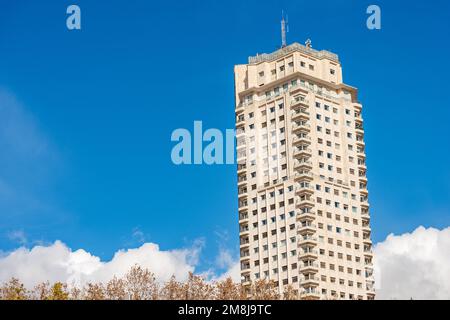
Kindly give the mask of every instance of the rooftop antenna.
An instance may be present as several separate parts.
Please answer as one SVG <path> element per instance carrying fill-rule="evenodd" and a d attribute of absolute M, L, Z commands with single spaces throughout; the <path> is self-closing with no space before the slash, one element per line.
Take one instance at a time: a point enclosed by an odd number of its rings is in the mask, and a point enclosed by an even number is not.
<path fill-rule="evenodd" d="M 282 48 L 286 47 L 286 32 L 289 32 L 287 14 L 285 20 L 284 11 L 282 10 L 281 30 L 282 44 Z"/>

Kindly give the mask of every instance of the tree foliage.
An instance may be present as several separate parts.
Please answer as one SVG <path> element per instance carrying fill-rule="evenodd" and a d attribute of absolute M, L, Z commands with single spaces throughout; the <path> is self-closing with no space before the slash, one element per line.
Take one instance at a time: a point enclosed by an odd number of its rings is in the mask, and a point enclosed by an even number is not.
<path fill-rule="evenodd" d="M 258 280 L 245 287 L 238 283 L 233 282 L 231 278 L 220 280 L 208 281 L 203 277 L 190 272 L 185 281 L 179 281 L 173 276 L 164 283 L 158 282 L 153 273 L 135 264 L 123 277 L 115 277 L 105 283 L 95 282 L 88 282 L 81 286 L 74 283 L 68 284 L 61 282 L 51 283 L 47 281 L 37 285 L 29 291 L 19 279 L 14 278 L 0 285 L 0 300 L 131 300 L 243 300 L 247 299 L 264 300 L 284 299 L 288 300 L 299 299 L 298 291 L 287 285 L 282 295 L 278 295 L 278 288 L 273 281 Z"/>

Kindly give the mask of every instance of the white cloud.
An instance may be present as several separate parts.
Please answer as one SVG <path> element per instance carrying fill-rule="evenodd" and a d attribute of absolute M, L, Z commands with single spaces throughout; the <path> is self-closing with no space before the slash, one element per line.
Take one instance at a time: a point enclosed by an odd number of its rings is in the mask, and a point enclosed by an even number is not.
<path fill-rule="evenodd" d="M 240 271 L 240 265 L 239 261 L 236 261 L 230 265 L 228 269 L 228 270 L 218 277 L 217 278 L 218 281 L 223 280 L 230 277 L 234 282 L 239 283 L 241 280 Z"/>
<path fill-rule="evenodd" d="M 217 257 L 216 258 L 216 264 L 219 268 L 227 270 L 223 274 L 219 275 L 213 275 L 212 278 L 214 280 L 222 280 L 231 277 L 234 282 L 240 282 L 240 266 L 239 259 L 234 259 L 230 251 L 226 249 L 221 248 Z"/>
<path fill-rule="evenodd" d="M 27 111 L 11 92 L 0 86 L 0 146 L 5 152 L 5 158 L 1 161 L 10 160 L 35 160 L 39 159 L 46 160 L 50 157 L 55 155 L 53 148 L 50 144 L 48 138 L 42 133 L 37 120 L 32 114 Z"/>
<path fill-rule="evenodd" d="M 18 243 L 21 245 L 25 245 L 27 242 L 27 238 L 25 232 L 22 230 L 13 230 L 15 231 L 10 231 L 7 235 L 8 239 L 10 239 L 10 240 Z"/>
<path fill-rule="evenodd" d="M 146 243 L 136 249 L 118 250 L 110 261 L 103 261 L 98 257 L 82 249 L 74 251 L 59 241 L 47 246 L 36 246 L 31 249 L 21 248 L 7 254 L 0 255 L 0 282 L 7 281 L 13 276 L 18 278 L 29 287 L 43 281 L 59 281 L 82 283 L 89 281 L 107 281 L 115 275 L 122 276 L 136 263 L 153 272 L 159 281 L 167 281 L 173 274 L 180 280 L 184 280 L 189 272 L 195 272 L 198 265 L 200 253 L 205 242 L 197 241 L 189 248 L 162 251 L 156 243 Z M 413 232 L 400 235 L 390 235 L 383 241 L 374 246 L 375 276 L 378 299 L 450 299 L 450 227 L 442 230 L 420 227 Z M 226 272 L 218 274 L 212 269 L 201 273 L 210 280 L 220 280 L 230 277 L 236 282 L 240 281 L 239 260 L 234 259 L 227 249 L 220 249 L 215 263 Z"/>
<path fill-rule="evenodd" d="M 155 243 L 146 243 L 138 248 L 117 251 L 111 260 L 104 262 L 98 257 L 82 249 L 73 251 L 60 241 L 56 241 L 48 246 L 36 246 L 31 249 L 21 248 L 0 257 L 0 282 L 8 281 L 13 276 L 19 278 L 27 287 L 31 287 L 42 281 L 63 281 L 69 283 L 83 284 L 87 281 L 107 281 L 115 275 L 119 277 L 124 275 L 135 263 L 151 270 L 159 281 L 167 281 L 173 274 L 180 280 L 185 279 L 189 271 L 194 272 L 202 244 L 196 242 L 191 248 L 163 251 Z"/>
<path fill-rule="evenodd" d="M 397 236 L 392 234 L 387 237 L 385 241 L 378 243 L 374 248 L 375 277 L 378 299 L 450 299 L 450 227 L 442 230 L 431 228 L 427 229 L 421 226 L 411 233 L 407 233 Z"/>

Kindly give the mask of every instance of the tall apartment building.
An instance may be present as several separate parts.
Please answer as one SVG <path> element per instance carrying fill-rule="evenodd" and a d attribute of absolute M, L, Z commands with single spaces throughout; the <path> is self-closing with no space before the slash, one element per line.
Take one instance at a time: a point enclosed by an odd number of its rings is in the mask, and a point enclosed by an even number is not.
<path fill-rule="evenodd" d="M 241 277 L 244 287 L 257 279 L 269 279 L 275 281 L 281 294 L 287 285 L 291 285 L 305 299 L 373 299 L 375 295 L 372 259 L 372 248 L 367 184 L 363 122 L 361 115 L 362 106 L 357 100 L 357 89 L 343 83 L 341 65 L 337 55 L 327 51 L 314 50 L 308 41 L 306 45 L 294 43 L 269 54 L 262 54 L 250 57 L 248 64 L 235 66 L 235 73 L 238 195 Z"/>

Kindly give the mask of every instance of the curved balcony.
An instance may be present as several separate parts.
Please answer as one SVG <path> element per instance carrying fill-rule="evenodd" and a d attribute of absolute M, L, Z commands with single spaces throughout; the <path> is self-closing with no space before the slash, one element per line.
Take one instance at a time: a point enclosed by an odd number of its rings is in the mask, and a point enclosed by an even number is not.
<path fill-rule="evenodd" d="M 361 183 L 366 184 L 367 184 L 368 181 L 366 176 L 364 173 L 363 175 L 359 175 L 359 176 L 358 178 Z"/>
<path fill-rule="evenodd" d="M 366 233 L 369 233 L 370 235 L 371 229 L 371 228 L 369 224 L 363 223 L 362 227 L 362 231 Z"/>
<path fill-rule="evenodd" d="M 313 247 L 305 247 L 302 249 L 300 249 L 299 258 L 302 259 L 308 258 L 313 259 L 317 259 L 318 257 L 318 252 L 317 250 L 312 248 Z"/>
<path fill-rule="evenodd" d="M 300 278 L 300 285 L 303 286 L 318 286 L 319 284 L 320 279 L 316 276 L 312 274 L 308 274 L 310 275 L 302 276 Z"/>
<path fill-rule="evenodd" d="M 300 207 L 313 207 L 315 204 L 315 202 L 313 198 L 312 197 L 306 198 L 306 197 L 304 198 L 298 198 L 295 203 L 297 208 Z"/>
<path fill-rule="evenodd" d="M 315 218 L 315 212 L 311 211 L 307 211 L 303 212 L 304 211 L 299 211 L 297 214 L 297 220 L 301 221 L 310 220 L 314 220 Z"/>
<path fill-rule="evenodd" d="M 238 179 L 238 187 L 239 187 L 246 184 L 247 180 L 247 178 L 245 174 L 241 175 L 239 175 L 237 181 Z"/>
<path fill-rule="evenodd" d="M 250 245 L 250 241 L 248 236 L 241 236 L 240 239 L 240 247 L 242 248 L 249 247 Z"/>
<path fill-rule="evenodd" d="M 309 148 L 301 148 L 297 147 L 295 148 L 293 153 L 294 157 L 306 156 L 311 157 L 312 155 L 312 150 Z"/>
<path fill-rule="evenodd" d="M 243 134 L 245 134 L 245 129 L 243 125 L 238 127 L 238 124 L 236 127 L 236 137 L 240 137 Z"/>
<path fill-rule="evenodd" d="M 247 197 L 248 193 L 247 188 L 245 187 L 240 187 L 242 188 L 238 188 L 238 198 L 240 199 L 246 197 Z"/>
<path fill-rule="evenodd" d="M 294 169 L 297 170 L 308 169 L 312 169 L 313 166 L 311 161 L 307 160 L 295 160 L 294 163 Z"/>
<path fill-rule="evenodd" d="M 243 200 L 238 202 L 238 210 L 239 212 L 248 211 L 248 202 L 247 200 Z"/>
<path fill-rule="evenodd" d="M 364 128 L 361 122 L 360 124 L 356 124 L 355 127 L 356 134 L 364 134 Z"/>
<path fill-rule="evenodd" d="M 364 147 L 365 147 L 365 143 L 363 139 L 362 138 L 360 139 L 357 138 L 356 142 L 357 146 Z"/>
<path fill-rule="evenodd" d="M 321 295 L 319 291 L 318 290 L 314 288 L 315 289 L 310 288 L 312 289 L 307 289 L 300 291 L 301 298 L 299 299 L 310 300 L 316 300 L 320 299 Z"/>
<path fill-rule="evenodd" d="M 297 184 L 297 185 L 295 189 L 296 195 L 300 196 L 305 195 L 305 196 L 310 195 L 312 195 L 314 192 L 314 188 L 313 186 L 308 184 L 308 182 L 301 182 L 305 185 L 301 185 L 301 183 Z M 306 177 L 302 178 L 300 180 L 310 180 Z M 310 177 L 309 175 L 308 177 Z"/>
<path fill-rule="evenodd" d="M 299 123 L 294 123 L 292 126 L 292 131 L 295 133 L 302 132 L 310 132 L 311 128 L 312 127 L 308 124 L 303 122 Z"/>
<path fill-rule="evenodd" d="M 366 237 L 363 237 L 363 243 L 367 245 L 372 245 L 372 242 L 370 236 Z"/>
<path fill-rule="evenodd" d="M 241 262 L 244 261 L 250 260 L 250 254 L 249 249 L 243 249 L 245 250 L 241 250 L 240 255 L 240 260 Z"/>
<path fill-rule="evenodd" d="M 317 238 L 311 235 L 304 235 L 298 239 L 298 244 L 299 246 L 310 245 L 317 245 Z"/>
<path fill-rule="evenodd" d="M 303 135 L 299 135 L 301 136 L 295 135 L 293 139 L 293 145 L 306 144 L 311 144 L 311 138 L 309 136 Z"/>
<path fill-rule="evenodd" d="M 250 269 L 250 263 L 248 262 L 241 262 L 241 271 L 248 270 Z"/>
<path fill-rule="evenodd" d="M 245 173 L 247 168 L 246 165 L 246 163 L 238 163 L 237 167 L 237 171 L 238 175 L 241 174 Z"/>
<path fill-rule="evenodd" d="M 291 113 L 291 117 L 292 121 L 302 120 L 309 120 L 310 114 L 309 112 L 304 109 L 296 109 L 298 110 L 293 110 Z"/>
<path fill-rule="evenodd" d="M 300 106 L 309 107 L 309 100 L 308 100 L 301 96 L 299 96 L 294 98 L 293 98 L 290 103 L 291 108 L 296 108 L 294 107 Z"/>
<path fill-rule="evenodd" d="M 294 180 L 297 181 L 312 181 L 313 179 L 313 175 L 310 171 L 306 171 L 307 170 L 303 171 L 297 172 L 294 174 Z"/>
<path fill-rule="evenodd" d="M 297 231 L 298 234 L 309 234 L 314 233 L 317 229 L 315 224 L 310 222 L 311 221 L 307 221 L 305 222 L 304 222 L 298 226 Z"/>
<path fill-rule="evenodd" d="M 239 222 L 247 222 L 249 218 L 248 213 L 246 212 L 242 212 L 244 213 L 239 213 Z"/>
<path fill-rule="evenodd" d="M 248 224 L 245 223 L 240 225 L 239 232 L 241 236 L 248 235 L 250 232 Z"/>
<path fill-rule="evenodd" d="M 317 262 L 309 261 L 306 262 L 304 261 L 300 263 L 300 272 L 303 273 L 308 272 L 313 273 L 317 273 L 319 267 Z"/>

